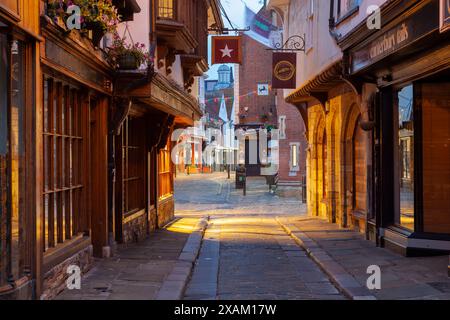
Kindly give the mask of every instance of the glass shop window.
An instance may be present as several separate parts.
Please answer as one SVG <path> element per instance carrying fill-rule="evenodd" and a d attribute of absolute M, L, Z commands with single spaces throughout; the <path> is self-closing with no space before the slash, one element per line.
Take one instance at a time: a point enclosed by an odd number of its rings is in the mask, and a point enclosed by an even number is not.
<path fill-rule="evenodd" d="M 19 279 L 24 276 L 25 269 L 29 269 L 29 265 L 25 265 L 25 235 L 24 231 L 26 182 L 25 170 L 25 141 L 24 136 L 26 83 L 25 70 L 25 52 L 26 46 L 21 41 L 8 39 L 8 35 L 0 30 L 0 228 L 1 232 L 0 247 L 0 286 L 8 281 Z"/>
<path fill-rule="evenodd" d="M 396 220 L 401 226 L 414 232 L 414 223 L 415 217 L 414 206 L 415 202 L 414 193 L 414 144 L 415 136 L 414 129 L 413 86 L 411 85 L 404 88 L 397 93 L 398 105 L 398 126 L 397 130 L 398 140 L 398 158 L 397 162 L 398 166 L 397 170 L 398 174 L 399 194 L 399 219 Z"/>

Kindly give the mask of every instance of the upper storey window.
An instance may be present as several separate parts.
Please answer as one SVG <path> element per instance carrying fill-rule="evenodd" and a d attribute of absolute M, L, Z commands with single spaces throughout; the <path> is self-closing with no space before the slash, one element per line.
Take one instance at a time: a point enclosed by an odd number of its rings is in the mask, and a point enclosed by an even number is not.
<path fill-rule="evenodd" d="M 344 20 L 350 16 L 355 12 L 358 11 L 358 10 L 361 0 L 334 0 L 332 1 L 333 9 L 333 16 L 335 23 L 338 23 Z"/>
<path fill-rule="evenodd" d="M 168 19 L 175 19 L 176 0 L 158 0 L 158 16 L 159 18 Z"/>

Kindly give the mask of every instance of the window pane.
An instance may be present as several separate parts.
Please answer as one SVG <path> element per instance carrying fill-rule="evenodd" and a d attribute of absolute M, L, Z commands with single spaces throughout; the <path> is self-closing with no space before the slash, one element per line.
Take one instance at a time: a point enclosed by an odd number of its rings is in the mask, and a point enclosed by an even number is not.
<path fill-rule="evenodd" d="M 8 168 L 7 161 L 7 156 L 8 150 L 7 150 L 9 134 L 8 133 L 8 112 L 7 99 L 8 89 L 7 80 L 8 82 L 7 74 L 9 67 L 7 50 L 8 50 L 6 35 L 0 33 L 0 222 L 5 221 L 4 217 L 8 214 L 7 209 L 7 196 L 8 192 L 7 185 L 7 172 Z M 0 285 L 5 283 L 7 280 L 6 267 L 7 269 L 7 257 L 5 253 L 7 252 L 7 244 L 4 237 L 0 237 L 0 252 L 3 252 L 0 256 Z M 4 229 L 4 226 L 0 224 L 0 228 Z"/>
<path fill-rule="evenodd" d="M 12 87 L 11 102 L 11 132 L 10 136 L 11 166 L 11 187 L 12 196 L 11 200 L 12 204 L 11 209 L 12 216 L 11 219 L 12 241 L 12 270 L 14 278 L 17 279 L 21 276 L 21 269 L 20 260 L 23 234 L 21 230 L 22 225 L 21 221 L 23 212 L 23 207 L 24 201 L 20 199 L 24 196 L 24 177 L 22 173 L 24 172 L 24 158 L 25 154 L 24 145 L 23 127 L 25 88 L 24 79 L 25 81 L 24 66 L 24 49 L 22 44 L 18 41 L 14 41 L 11 50 L 13 67 L 11 71 L 11 75 L 12 79 L 11 83 Z"/>
<path fill-rule="evenodd" d="M 174 4 L 175 0 L 159 0 L 158 17 L 163 18 L 173 19 L 174 17 Z"/>
<path fill-rule="evenodd" d="M 404 88 L 398 92 L 398 149 L 399 153 L 398 164 L 398 169 L 400 189 L 400 225 L 410 230 L 414 231 L 414 147 L 414 127 L 413 104 L 413 85 Z"/>

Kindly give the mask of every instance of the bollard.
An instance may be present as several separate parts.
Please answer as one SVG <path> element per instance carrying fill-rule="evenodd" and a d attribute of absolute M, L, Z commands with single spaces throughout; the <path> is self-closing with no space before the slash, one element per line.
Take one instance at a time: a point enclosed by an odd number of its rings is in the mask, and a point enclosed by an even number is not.
<path fill-rule="evenodd" d="M 244 195 L 246 195 L 246 170 L 245 165 L 241 164 L 236 168 L 236 178 L 235 185 L 236 189 L 239 189 L 243 188 L 244 190 Z"/>

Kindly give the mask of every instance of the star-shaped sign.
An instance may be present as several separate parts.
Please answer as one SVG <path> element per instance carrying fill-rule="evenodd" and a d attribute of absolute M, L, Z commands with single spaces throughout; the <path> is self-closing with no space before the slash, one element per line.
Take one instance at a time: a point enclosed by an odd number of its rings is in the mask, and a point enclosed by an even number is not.
<path fill-rule="evenodd" d="M 226 57 L 227 56 L 231 58 L 232 57 L 231 54 L 234 50 L 235 49 L 229 49 L 228 45 L 226 45 L 224 49 L 220 49 L 220 50 L 222 53 L 222 58 Z"/>
<path fill-rule="evenodd" d="M 235 63 L 241 63 L 242 59 L 242 53 L 241 36 L 213 36 L 212 39 L 212 64 Z"/>

